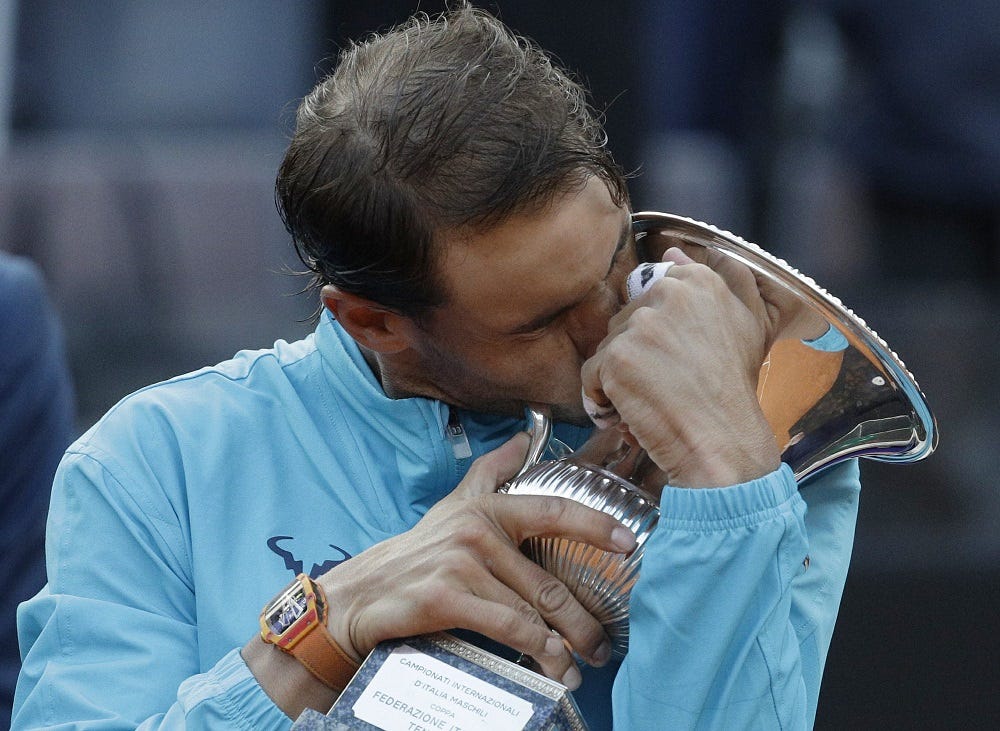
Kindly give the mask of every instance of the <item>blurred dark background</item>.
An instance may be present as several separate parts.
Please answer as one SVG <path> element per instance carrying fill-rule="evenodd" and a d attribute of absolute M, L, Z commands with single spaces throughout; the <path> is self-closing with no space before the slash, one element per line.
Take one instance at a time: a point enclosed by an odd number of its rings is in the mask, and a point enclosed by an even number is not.
<path fill-rule="evenodd" d="M 911 0 L 786 2 L 699 0 L 621 2 L 497 0 L 483 5 L 552 52 L 591 88 L 618 160 L 633 172 L 633 207 L 680 213 L 728 228 L 788 259 L 864 316 L 901 356 L 924 389 L 940 423 L 941 447 L 929 461 L 911 466 L 863 465 L 864 493 L 852 568 L 824 682 L 816 728 L 993 729 L 1000 725 L 1000 387 L 1000 348 L 993 339 L 1000 319 L 1000 6 L 995 0 Z M 313 86 L 344 42 L 406 19 L 416 2 L 370 0 L 366 3 L 154 0 L 0 0 L 0 249 L 31 258 L 42 268 L 62 319 L 82 431 L 123 395 L 145 384 L 227 358 L 237 350 L 305 335 L 315 303 L 295 294 L 305 282 L 287 272 L 298 264 L 274 209 L 272 187 L 297 100 Z M 422 2 L 419 9 L 436 13 L 444 3 Z"/>

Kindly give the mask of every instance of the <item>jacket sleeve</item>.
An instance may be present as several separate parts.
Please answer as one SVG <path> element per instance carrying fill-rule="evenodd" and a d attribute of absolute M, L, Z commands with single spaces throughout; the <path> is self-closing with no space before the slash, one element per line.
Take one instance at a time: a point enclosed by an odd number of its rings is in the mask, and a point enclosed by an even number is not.
<path fill-rule="evenodd" d="M 857 462 L 853 460 L 826 471 L 798 489 L 789 466 L 746 484 L 717 489 L 693 490 L 666 488 L 661 499 L 661 519 L 647 543 L 641 572 L 631 598 L 630 648 L 613 687 L 615 729 L 808 729 L 814 723 L 820 682 L 849 565 L 860 489 Z"/>
<path fill-rule="evenodd" d="M 23 664 L 15 697 L 12 729 L 57 728 L 230 729 L 287 728 L 291 721 L 270 701 L 241 658 L 237 647 L 216 662 L 200 658 L 196 626 L 196 609 L 189 552 L 178 513 L 184 509 L 157 490 L 126 488 L 127 474 L 110 457 L 93 448 L 84 453 L 71 449 L 61 464 L 53 488 L 46 547 L 49 584 L 41 593 L 21 606 L 17 617 Z"/>

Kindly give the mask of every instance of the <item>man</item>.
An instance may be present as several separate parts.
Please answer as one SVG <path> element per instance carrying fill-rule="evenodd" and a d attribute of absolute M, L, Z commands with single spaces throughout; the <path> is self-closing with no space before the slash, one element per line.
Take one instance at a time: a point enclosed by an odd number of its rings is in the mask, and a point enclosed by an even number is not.
<path fill-rule="evenodd" d="M 0 355 L 0 499 L 5 508 L 0 536 L 3 559 L 0 575 L 2 626 L 9 634 L 15 631 L 14 621 L 17 604 L 33 595 L 45 582 L 44 554 L 45 518 L 52 478 L 62 454 L 74 436 L 74 397 L 59 318 L 47 294 L 42 273 L 30 260 L 0 252 L 0 339 L 6 345 Z M 9 644 L 0 654 L 0 718 L 9 718 L 20 662 L 16 648 Z"/>
<path fill-rule="evenodd" d="M 381 640 L 453 628 L 471 630 L 533 657 L 541 671 L 575 689 L 592 726 L 630 728 L 809 725 L 850 550 L 857 489 L 856 467 L 830 472 L 816 485 L 818 533 L 802 519 L 805 507 L 755 398 L 757 372 L 781 319 L 746 273 L 723 277 L 672 249 L 670 275 L 634 303 L 623 306 L 622 281 L 637 262 L 624 180 L 579 89 L 538 50 L 480 10 L 461 8 L 434 21 L 421 19 L 345 52 L 336 71 L 303 101 L 277 186 L 280 209 L 305 263 L 314 271 L 324 310 L 315 335 L 145 389 L 121 402 L 68 452 L 57 477 L 48 540 L 49 587 L 24 607 L 20 619 L 25 658 L 13 724 L 20 728 L 83 720 L 118 727 L 282 727 L 307 707 L 328 709 L 355 665 Z M 661 527 L 647 545 L 646 563 L 634 596 L 633 648 L 621 669 L 591 670 L 609 662 L 608 637 L 565 587 L 522 555 L 517 546 L 533 535 L 566 535 L 618 553 L 632 550 L 636 538 L 610 517 L 567 500 L 495 494 L 524 458 L 523 404 L 544 403 L 560 421 L 559 438 L 578 446 L 589 430 L 580 390 L 598 406 L 614 405 L 631 434 L 668 476 Z M 309 652 L 280 650 L 282 628 L 311 594 L 325 595 L 327 620 L 309 623 Z M 300 571 L 315 578 L 294 583 L 265 613 L 268 642 L 255 632 L 260 607 Z M 582 674 L 566 645 L 586 662 Z"/>

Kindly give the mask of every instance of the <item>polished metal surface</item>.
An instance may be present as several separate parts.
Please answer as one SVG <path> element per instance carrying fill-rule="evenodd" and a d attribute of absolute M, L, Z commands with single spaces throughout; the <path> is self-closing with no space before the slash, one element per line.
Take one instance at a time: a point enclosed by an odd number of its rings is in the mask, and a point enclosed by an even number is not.
<path fill-rule="evenodd" d="M 781 334 L 764 363 L 757 394 L 782 450 L 782 460 L 791 465 L 798 479 L 845 459 L 861 456 L 889 462 L 912 462 L 928 456 L 936 447 L 938 435 L 935 421 L 916 381 L 899 358 L 861 318 L 809 278 L 756 245 L 707 224 L 668 214 L 644 212 L 633 215 L 633 228 L 648 257 L 657 259 L 668 246 L 680 246 L 689 252 L 698 246 L 751 269 L 763 282 L 787 296 L 787 302 L 799 308 L 805 317 L 818 318 L 842 335 L 848 347 L 839 352 L 823 352 Z"/>
<path fill-rule="evenodd" d="M 669 214 L 646 212 L 633 214 L 633 231 L 645 261 L 658 261 L 667 247 L 680 246 L 690 257 L 714 267 L 746 266 L 753 272 L 766 300 L 777 303 L 782 325 L 760 371 L 757 395 L 781 451 L 782 461 L 790 465 L 799 480 L 848 458 L 863 457 L 889 462 L 913 462 L 932 454 L 938 440 L 937 424 L 916 382 L 899 358 L 863 320 L 813 281 L 754 244 L 707 224 Z M 550 449 L 551 423 L 545 410 L 528 407 L 533 434 L 526 464 L 505 489 L 511 494 L 540 494 L 568 497 L 622 519 L 638 536 L 639 548 L 628 557 L 603 552 L 576 542 L 555 538 L 533 539 L 525 546 L 531 558 L 562 580 L 607 628 L 616 656 L 624 655 L 628 642 L 628 598 L 638 573 L 644 545 L 659 516 L 658 498 L 666 477 L 642 450 L 629 448 L 616 428 L 598 429 L 581 449 L 566 456 L 565 444 Z M 547 448 L 559 459 L 541 461 Z"/>
<path fill-rule="evenodd" d="M 614 516 L 635 533 L 638 539 L 637 548 L 628 556 L 603 551 L 584 543 L 557 538 L 530 538 L 525 546 L 528 555 L 551 573 L 562 580 L 586 609 L 603 624 L 611 639 L 613 652 L 619 657 L 624 656 L 628 642 L 629 595 L 636 580 L 646 541 L 659 517 L 658 501 L 616 475 L 596 467 L 577 463 L 572 457 L 540 463 L 519 477 L 509 488 L 509 493 L 529 495 L 545 495 L 569 498 Z"/>

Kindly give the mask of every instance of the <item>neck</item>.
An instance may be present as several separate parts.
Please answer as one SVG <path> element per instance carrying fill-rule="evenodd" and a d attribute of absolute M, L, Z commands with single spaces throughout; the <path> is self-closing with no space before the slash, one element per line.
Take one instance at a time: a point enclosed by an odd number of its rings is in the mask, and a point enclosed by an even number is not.
<path fill-rule="evenodd" d="M 382 369 L 379 359 L 378 354 L 371 350 L 359 344 L 358 347 L 364 359 L 374 375 L 379 382 L 383 384 Z"/>
<path fill-rule="evenodd" d="M 383 354 L 360 345 L 358 346 L 367 364 L 388 398 L 393 399 L 403 399 L 417 396 L 440 399 L 441 395 L 424 392 L 408 386 L 405 379 L 400 379 L 395 373 L 400 370 L 398 367 L 394 369 L 390 358 Z"/>

